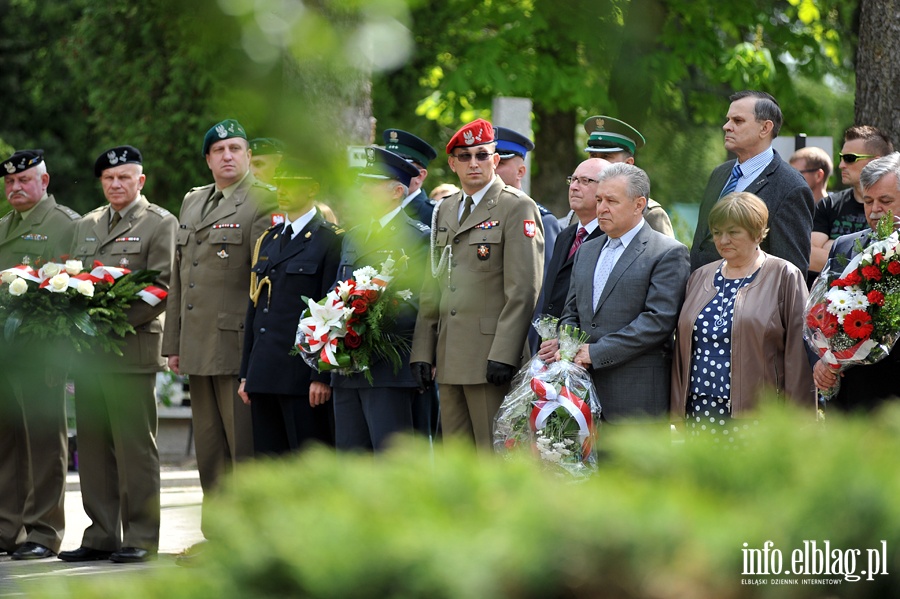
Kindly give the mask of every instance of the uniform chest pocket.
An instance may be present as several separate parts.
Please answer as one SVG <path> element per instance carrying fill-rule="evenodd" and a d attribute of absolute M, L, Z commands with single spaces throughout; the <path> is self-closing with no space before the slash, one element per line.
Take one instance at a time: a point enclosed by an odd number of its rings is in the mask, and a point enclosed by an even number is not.
<path fill-rule="evenodd" d="M 435 245 L 438 247 L 443 247 L 449 245 L 450 235 L 449 231 L 438 231 L 435 236 Z"/>
<path fill-rule="evenodd" d="M 83 241 L 78 244 L 75 253 L 76 257 L 81 258 L 94 256 L 98 253 L 100 242 L 95 240 L 93 241 Z"/>
<path fill-rule="evenodd" d="M 243 239 L 243 231 L 238 228 L 223 228 L 221 229 L 214 229 L 210 231 L 208 242 L 214 245 L 220 245 L 224 244 L 229 245 L 238 245 L 242 243 Z"/>
<path fill-rule="evenodd" d="M 290 275 L 316 275 L 319 266 L 317 262 L 306 259 L 307 260 L 290 260 L 285 266 L 286 273 Z"/>
<path fill-rule="evenodd" d="M 126 241 L 121 242 L 115 242 L 110 250 L 112 255 L 133 255 L 141 253 L 142 242 L 138 241 Z"/>
<path fill-rule="evenodd" d="M 468 235 L 468 255 L 461 262 L 468 264 L 471 270 L 478 271 L 492 271 L 501 269 L 503 265 L 503 242 L 502 229 L 497 229 L 471 230 Z"/>
<path fill-rule="evenodd" d="M 187 244 L 189 240 L 192 230 L 179 228 L 176 232 L 176 246 L 183 246 Z"/>

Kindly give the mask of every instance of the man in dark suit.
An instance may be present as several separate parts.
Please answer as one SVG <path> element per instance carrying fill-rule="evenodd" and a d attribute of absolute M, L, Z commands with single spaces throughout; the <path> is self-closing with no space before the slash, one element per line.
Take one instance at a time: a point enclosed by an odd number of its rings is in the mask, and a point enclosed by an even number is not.
<path fill-rule="evenodd" d="M 272 226 L 257 243 L 254 253 L 249 304 L 247 309 L 238 394 L 252 411 L 254 450 L 257 455 L 277 455 L 301 449 L 304 444 L 314 440 L 333 445 L 332 421 L 327 403 L 331 396 L 330 373 L 313 371 L 299 356 L 290 355 L 295 339 L 297 324 L 306 305 L 301 298 L 306 297 L 318 301 L 332 288 L 336 276 L 343 230 L 326 220 L 314 205 L 319 185 L 294 164 L 283 164 L 273 179 L 277 185 L 279 209 L 285 213 L 285 223 Z"/>
<path fill-rule="evenodd" d="M 0 360 L 4 365 L 0 377 L 0 552 L 7 552 L 16 560 L 51 558 L 60 549 L 65 527 L 64 503 L 67 465 L 67 428 L 65 398 L 66 369 L 59 366 L 66 359 L 49 350 L 49 344 L 18 339 L 15 344 L 0 343 Z M 55 201 L 53 195 L 47 193 L 50 178 L 42 150 L 19 150 L 0 164 L 0 173 L 4 177 L 5 195 L 12 209 L 0 221 L 0 270 L 23 264 L 38 268 L 41 263 L 57 260 L 69 250 L 79 214 Z"/>
<path fill-rule="evenodd" d="M 393 322 L 385 321 L 383 331 L 411 344 L 419 305 L 418 297 L 425 274 L 431 228 L 407 216 L 401 207 L 401 201 L 407 194 L 410 180 L 418 175 L 418 169 L 398 155 L 379 148 L 368 148 L 368 165 L 358 173 L 365 199 L 372 207 L 364 212 L 374 214 L 375 219 L 355 227 L 348 232 L 344 239 L 338 276 L 339 280 L 351 279 L 354 271 L 365 266 L 377 268 L 389 258 L 397 261 L 405 254 L 409 261 L 398 271 L 389 288 L 400 291 L 409 290 L 413 295 L 400 304 L 399 313 Z M 398 371 L 388 360 L 376 358 L 370 366 L 371 384 L 362 373 L 346 376 L 335 374 L 333 378 L 336 444 L 339 449 L 383 450 L 393 434 L 413 431 L 418 386 L 409 367 L 409 349 L 398 348 L 401 361 Z"/>
<path fill-rule="evenodd" d="M 383 139 L 386 149 L 402 157 L 417 169 L 418 174 L 410 181 L 408 194 L 402 203 L 403 209 L 408 216 L 430 227 L 435 206 L 433 201 L 429 199 L 423 188 L 424 182 L 428 175 L 427 167 L 437 156 L 437 152 L 430 144 L 413 134 L 397 129 L 386 129 L 383 134 Z"/>
<path fill-rule="evenodd" d="M 602 233 L 597 223 L 596 194 L 598 175 L 611 163 L 601 158 L 590 158 L 580 163 L 569 179 L 568 199 L 570 207 L 578 220 L 561 231 L 557 238 L 545 276 L 542 290 L 543 304 L 538 313 L 561 317 L 568 292 L 575 252 L 585 242 L 599 237 Z"/>
<path fill-rule="evenodd" d="M 159 457 L 156 443 L 157 411 L 155 388 L 156 373 L 165 369 L 166 363 L 161 354 L 165 301 L 153 304 L 137 301 L 129 308 L 128 319 L 136 333 L 125 336 L 124 356 L 94 355 L 74 373 L 80 476 L 83 506 L 91 520 L 78 549 L 60 552 L 60 559 L 73 562 L 106 559 L 121 563 L 142 562 L 154 557 L 158 549 L 160 521 L 160 484 Z M 172 272 L 177 219 L 165 209 L 150 203 L 141 193 L 145 181 L 141 152 L 131 146 L 119 146 L 102 153 L 95 162 L 94 173 L 100 180 L 107 203 L 84 216 L 77 226 L 71 254 L 87 266 L 98 261 L 108 266 L 159 271 L 155 286 L 167 290 Z"/>
<path fill-rule="evenodd" d="M 842 236 L 834 241 L 829 254 L 829 260 L 838 256 L 845 256 L 850 260 L 858 253 L 856 246 L 858 240 L 863 248 L 875 240 L 870 237 L 879 220 L 889 212 L 893 212 L 896 228 L 898 220 L 896 215 L 900 214 L 900 153 L 894 152 L 870 162 L 862 171 L 859 181 L 863 191 L 863 205 L 869 228 L 859 232 Z M 900 380 L 897 375 L 900 365 L 900 350 L 896 345 L 888 356 L 875 364 L 855 366 L 843 371 L 838 393 L 829 401 L 829 405 L 840 411 L 870 411 L 878 407 L 886 400 L 900 397 Z M 813 369 L 814 379 L 817 387 L 824 390 L 833 386 L 838 379 L 833 370 L 820 360 L 816 362 Z"/>
<path fill-rule="evenodd" d="M 783 117 L 777 101 L 769 94 L 758 91 L 743 91 L 730 96 L 731 103 L 723 129 L 725 149 L 737 155 L 737 160 L 731 160 L 716 167 L 711 175 L 703 196 L 691 252 L 691 269 L 695 270 L 703 265 L 720 259 L 708 226 L 708 215 L 714 204 L 722 197 L 733 191 L 747 191 L 760 197 L 766 204 L 769 211 L 769 233 L 761 245 L 764 251 L 793 263 L 803 272 L 807 271 L 810 254 L 810 242 L 814 205 L 812 193 L 803 177 L 774 151 L 771 144 L 781 128 Z"/>
<path fill-rule="evenodd" d="M 632 165 L 620 163 L 607 167 L 599 176 L 597 191 L 597 217 L 604 235 L 583 245 L 576 253 L 569 293 L 560 324 L 573 324 L 591 336 L 579 349 L 573 361 L 590 371 L 602 405 L 603 418 L 613 424 L 636 418 L 661 418 L 666 414 L 669 403 L 671 344 L 689 273 L 688 249 L 679 242 L 652 229 L 642 217 L 651 185 L 644 171 Z M 552 360 L 559 344 L 552 340 L 542 343 L 540 356 Z"/>

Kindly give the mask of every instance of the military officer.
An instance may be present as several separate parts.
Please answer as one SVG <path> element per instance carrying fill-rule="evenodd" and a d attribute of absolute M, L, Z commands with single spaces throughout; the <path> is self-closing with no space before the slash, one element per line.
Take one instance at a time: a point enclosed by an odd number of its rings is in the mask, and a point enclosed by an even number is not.
<path fill-rule="evenodd" d="M 266 184 L 273 184 L 273 179 L 276 171 L 283 158 L 284 148 L 283 143 L 279 140 L 275 138 L 256 138 L 249 141 L 252 157 L 250 163 L 250 168 L 253 175 L 258 180 Z"/>
<path fill-rule="evenodd" d="M 253 449 L 251 412 L 238 395 L 240 362 L 250 277 L 250 265 L 255 242 L 274 221 L 276 202 L 274 188 L 255 179 L 249 168 L 251 154 L 244 129 L 235 119 L 229 119 L 212 126 L 203 139 L 202 150 L 215 182 L 190 190 L 183 200 L 176 240 L 176 266 L 171 285 L 163 343 L 163 355 L 167 355 L 169 368 L 176 372 L 190 375 L 190 391 L 196 453 L 205 503 L 224 473 L 230 472 L 236 461 L 251 457 Z"/>
<path fill-rule="evenodd" d="M 418 294 L 424 280 L 431 228 L 406 214 L 402 207 L 402 201 L 407 195 L 411 181 L 419 175 L 419 168 L 390 151 L 372 147 L 367 149 L 368 161 L 366 167 L 360 170 L 359 179 L 365 200 L 371 204 L 369 212 L 376 216 L 375 221 L 353 227 L 344 238 L 338 275 L 340 281 L 350 279 L 354 271 L 365 266 L 377 268 L 388 259 L 399 260 L 404 254 L 408 258 L 389 285 L 396 290 L 410 289 L 414 295 L 401 303 L 398 317 L 385 325 L 383 331 L 411 343 L 419 306 Z M 339 449 L 383 450 L 392 434 L 414 430 L 416 405 L 420 395 L 409 365 L 409 349 L 398 348 L 402 364 L 398 370 L 388 360 L 378 359 L 370 365 L 371 384 L 363 374 L 333 376 L 336 441 Z"/>
<path fill-rule="evenodd" d="M 154 557 L 158 551 L 160 519 L 160 484 L 155 386 L 156 374 L 167 366 L 161 352 L 164 300 L 153 305 L 139 300 L 129 307 L 128 318 L 136 333 L 126 335 L 123 356 L 95 354 L 74 373 L 81 490 L 84 509 L 91 521 L 78 549 L 59 553 L 60 560 L 74 562 L 107 559 L 121 563 L 143 562 Z M 177 219 L 165 209 L 149 202 L 141 192 L 146 180 L 139 149 L 126 145 L 108 149 L 95 160 L 94 175 L 99 178 L 107 204 L 87 213 L 77 225 L 71 255 L 87 265 L 96 261 L 108 266 L 160 272 L 153 285 L 167 291 L 172 272 Z"/>
<path fill-rule="evenodd" d="M 433 364 L 436 368 L 436 380 L 441 386 L 441 418 L 444 435 L 462 435 L 473 439 L 480 450 L 492 450 L 492 422 L 511 380 L 526 358 L 526 335 L 540 289 L 544 248 L 543 229 L 537 205 L 524 193 L 506 185 L 494 173 L 499 162 L 492 125 L 480 118 L 462 127 L 448 142 L 449 167 L 458 175 L 462 191 L 444 200 L 438 208 L 432 235 L 432 267 L 435 280 L 423 286 L 411 357 L 413 374 L 423 389 L 431 384 Z"/>
<path fill-rule="evenodd" d="M 46 346 L 32 348 L 17 342 L 15 346 L 0 343 L 0 354 L 4 367 L 0 373 L 0 513 L 0 552 L 8 552 L 16 560 L 49 558 L 58 551 L 64 534 L 64 499 L 67 463 L 67 433 L 65 399 L 65 371 L 59 367 L 63 360 L 50 355 Z M 0 270 L 23 264 L 39 267 L 43 262 L 56 260 L 68 250 L 79 214 L 59 204 L 47 192 L 50 177 L 41 150 L 19 150 L 0 164 L 0 172 L 4 177 L 6 197 L 12 209 L 0 221 Z"/>
<path fill-rule="evenodd" d="M 417 169 L 418 175 L 411 180 L 409 186 L 409 194 L 402 202 L 402 206 L 407 215 L 427 225 L 431 226 L 434 209 L 434 203 L 426 194 L 423 187 L 424 182 L 428 175 L 427 169 L 431 161 L 437 157 L 437 152 L 430 144 L 413 134 L 397 129 L 388 129 L 383 132 L 383 139 L 386 149 L 404 158 Z"/>
<path fill-rule="evenodd" d="M 314 203 L 320 186 L 297 166 L 282 162 L 275 176 L 279 209 L 285 214 L 285 222 L 274 225 L 258 240 L 253 262 L 249 304 L 247 308 L 238 395 L 251 407 L 255 455 L 277 455 L 301 449 L 306 442 L 314 440 L 333 445 L 333 419 L 330 403 L 330 373 L 321 373 L 312 369 L 298 356 L 289 355 L 294 344 L 299 319 L 306 306 L 300 298 L 307 297 L 318 300 L 333 288 L 338 267 L 343 230 L 325 219 Z"/>
<path fill-rule="evenodd" d="M 605 115 L 594 115 L 585 120 L 584 128 L 589 137 L 585 150 L 591 158 L 600 158 L 612 163 L 621 162 L 631 164 L 635 163 L 634 156 L 637 150 L 644 146 L 645 138 L 635 129 L 623 121 Z M 674 237 L 674 231 L 669 217 L 664 208 L 656 201 L 648 198 L 646 207 L 643 214 L 644 218 L 652 228 L 670 237 Z"/>

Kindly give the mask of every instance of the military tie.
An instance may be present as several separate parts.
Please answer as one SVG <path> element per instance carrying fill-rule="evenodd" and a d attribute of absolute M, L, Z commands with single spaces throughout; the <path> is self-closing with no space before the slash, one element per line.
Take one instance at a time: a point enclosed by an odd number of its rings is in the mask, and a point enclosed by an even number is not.
<path fill-rule="evenodd" d="M 111 232 L 122 219 L 121 215 L 118 211 L 114 211 L 109 223 L 108 232 Z"/>
<path fill-rule="evenodd" d="M 223 191 L 215 191 L 206 202 L 203 208 L 202 214 L 202 218 L 206 218 L 209 213 L 215 209 L 218 205 L 220 201 L 224 196 Z"/>
<path fill-rule="evenodd" d="M 587 236 L 587 232 L 584 226 L 579 226 L 573 243 L 567 256 L 567 260 L 572 258 L 575 254 L 578 249 L 583 243 Z"/>
<path fill-rule="evenodd" d="M 602 251 L 602 255 L 594 274 L 593 287 L 593 303 L 595 311 L 610 274 L 614 266 L 614 259 L 618 248 L 623 245 L 620 239 L 616 238 L 610 240 L 606 247 Z"/>
<path fill-rule="evenodd" d="M 736 161 L 732 170 L 731 175 L 725 186 L 720 194 L 720 198 L 736 190 L 738 181 L 743 175 L 739 164 Z"/>
<path fill-rule="evenodd" d="M 459 221 L 459 225 L 461 226 L 471 212 L 474 202 L 473 198 L 470 196 L 466 196 L 463 209 Z"/>
<path fill-rule="evenodd" d="M 280 248 L 283 250 L 291 240 L 293 231 L 292 225 L 289 223 L 287 223 L 282 233 L 282 236 L 280 240 Z"/>

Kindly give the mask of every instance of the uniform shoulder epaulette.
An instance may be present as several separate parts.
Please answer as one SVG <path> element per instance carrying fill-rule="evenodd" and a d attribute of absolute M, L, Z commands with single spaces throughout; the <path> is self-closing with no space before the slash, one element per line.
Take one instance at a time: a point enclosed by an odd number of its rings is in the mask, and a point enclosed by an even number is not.
<path fill-rule="evenodd" d="M 89 216 L 93 216 L 94 214 L 98 214 L 105 211 L 109 210 L 109 204 L 105 204 L 96 208 L 95 208 L 85 215 L 86 217 Z"/>
<path fill-rule="evenodd" d="M 325 227 L 333 232 L 337 235 L 345 234 L 343 233 L 347 232 L 343 228 L 336 224 L 329 221 L 325 221 Z"/>
<path fill-rule="evenodd" d="M 418 229 L 422 233 L 430 235 L 431 231 L 431 227 L 417 220 L 411 219 L 409 221 L 410 225 Z"/>
<path fill-rule="evenodd" d="M 208 184 L 191 188 L 188 193 L 192 193 L 193 192 L 211 188 L 216 184 L 214 183 L 210 183 Z"/>
<path fill-rule="evenodd" d="M 54 207 L 62 212 L 72 220 L 77 220 L 81 218 L 80 214 L 68 207 L 58 204 Z"/>
<path fill-rule="evenodd" d="M 253 186 L 260 187 L 265 189 L 274 193 L 277 192 L 277 187 L 267 183 L 261 181 L 256 178 L 253 182 Z"/>
<path fill-rule="evenodd" d="M 513 187 L 509 185 L 505 185 L 504 187 L 504 191 L 510 192 L 519 197 L 527 197 L 527 195 L 521 190 L 517 188 Z"/>
<path fill-rule="evenodd" d="M 165 217 L 171 215 L 171 212 L 164 208 L 155 204 L 150 203 L 148 207 L 148 211 L 156 214 L 161 217 Z"/>
<path fill-rule="evenodd" d="M 537 202 L 535 202 L 541 215 L 544 216 L 553 216 L 552 212 L 541 204 Z"/>

